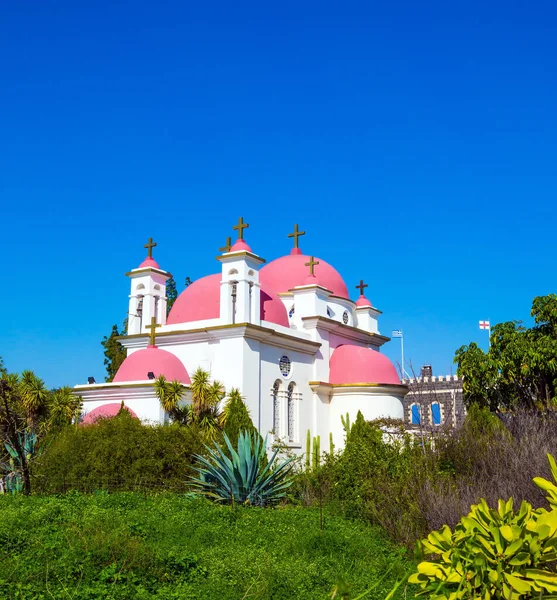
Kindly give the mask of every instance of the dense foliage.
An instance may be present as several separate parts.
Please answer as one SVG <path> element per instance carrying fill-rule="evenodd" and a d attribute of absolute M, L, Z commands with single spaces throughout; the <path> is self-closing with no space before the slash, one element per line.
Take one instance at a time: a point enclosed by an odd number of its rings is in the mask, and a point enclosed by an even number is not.
<path fill-rule="evenodd" d="M 522 501 L 519 511 L 515 511 L 512 497 L 507 501 L 499 500 L 497 509 L 491 509 L 483 499 L 479 504 L 472 506 L 469 514 L 461 519 L 453 531 L 447 526 L 431 533 L 420 544 L 424 553 L 431 556 L 431 560 L 424 560 L 418 565 L 417 572 L 410 577 L 410 581 L 420 585 L 421 589 L 417 595 L 442 600 L 476 598 L 528 599 L 534 597 L 554 597 L 557 590 L 557 573 L 554 568 L 557 558 L 557 509 L 555 505 L 557 486 L 542 478 L 536 478 L 537 485 L 548 492 L 552 510 L 543 508 L 535 510 L 528 502 Z M 557 482 L 557 466 L 553 458 L 549 456 L 553 478 Z"/>
<path fill-rule="evenodd" d="M 109 600 L 176 599 L 232 600 L 246 598 L 256 600 L 329 599 L 334 585 L 346 591 L 343 580 L 350 582 L 350 596 L 337 594 L 337 598 L 355 598 L 387 575 L 369 598 L 385 598 L 395 581 L 410 570 L 403 550 L 387 541 L 379 529 L 335 517 L 328 517 L 324 531 L 319 530 L 317 512 L 310 509 L 268 509 L 224 507 L 178 495 L 144 496 L 136 493 L 85 495 L 74 494 L 46 497 L 0 496 L 0 597 L 15 600 L 63 599 L 88 600 L 101 598 Z M 395 598 L 403 598 L 402 590 Z"/>
<path fill-rule="evenodd" d="M 73 490 L 87 491 L 106 490 L 129 490 L 186 489 L 188 477 L 193 474 L 191 466 L 194 454 L 202 452 L 204 437 L 196 427 L 183 427 L 177 424 L 156 426 L 144 425 L 123 409 L 116 417 L 109 419 L 100 419 L 93 425 L 69 427 L 46 441 L 44 452 L 36 459 L 32 472 L 35 489 L 40 492 L 57 493 Z"/>
<path fill-rule="evenodd" d="M 464 399 L 467 406 L 476 403 L 481 406 L 488 406 L 491 410 L 506 409 L 546 409 L 552 407 L 556 398 L 557 382 L 557 295 L 551 295 L 536 297 L 533 302 L 531 312 L 535 325 L 531 328 L 524 327 L 520 321 L 507 322 L 495 325 L 491 333 L 491 345 L 487 353 L 481 350 L 475 342 L 456 350 L 455 361 L 458 366 L 458 375 L 463 378 Z"/>
<path fill-rule="evenodd" d="M 457 430 L 441 430 L 433 437 L 412 437 L 404 433 L 401 423 L 365 422 L 360 415 L 348 432 L 345 451 L 326 455 L 320 466 L 300 474 L 295 483 L 292 496 L 306 505 L 323 504 L 335 513 L 383 526 L 393 538 L 412 547 L 417 540 L 446 524 L 452 527 L 483 497 L 494 507 L 499 498 L 513 498 L 518 506 L 524 499 L 537 508 L 545 504 L 544 496 L 531 480 L 537 475 L 549 476 L 546 453 L 557 454 L 557 416 L 554 412 L 542 413 L 519 413 L 505 416 L 504 422 L 489 412 L 474 405 L 470 410 L 463 426 Z"/>

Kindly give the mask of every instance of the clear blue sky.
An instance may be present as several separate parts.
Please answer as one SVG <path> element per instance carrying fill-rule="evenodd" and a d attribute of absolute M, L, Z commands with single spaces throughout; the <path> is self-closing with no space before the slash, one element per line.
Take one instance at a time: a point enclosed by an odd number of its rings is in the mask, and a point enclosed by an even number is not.
<path fill-rule="evenodd" d="M 286 235 L 297 221 L 306 232 L 301 248 L 334 264 L 354 293 L 360 277 L 369 282 L 368 296 L 383 312 L 381 332 L 403 328 L 407 356 L 415 366 L 431 362 L 437 375 L 450 372 L 455 348 L 474 340 L 487 344 L 477 320 L 490 317 L 492 323 L 528 316 L 532 297 L 557 291 L 557 264 L 554 227 L 557 184 L 557 4 L 553 2 L 309 2 L 252 3 L 137 2 L 4 2 L 0 22 L 0 200 L 2 219 L 3 292 L 0 296 L 0 353 L 10 370 L 34 369 L 50 386 L 83 382 L 91 374 L 101 381 L 104 373 L 101 338 L 126 317 L 128 281 L 124 274 L 144 259 L 143 245 L 150 235 L 157 240 L 156 259 L 181 282 L 218 271 L 215 255 L 240 214 L 251 224 L 246 238 L 255 251 L 269 260 L 290 251 Z M 399 359 L 399 339 L 383 347 L 390 358 Z"/>

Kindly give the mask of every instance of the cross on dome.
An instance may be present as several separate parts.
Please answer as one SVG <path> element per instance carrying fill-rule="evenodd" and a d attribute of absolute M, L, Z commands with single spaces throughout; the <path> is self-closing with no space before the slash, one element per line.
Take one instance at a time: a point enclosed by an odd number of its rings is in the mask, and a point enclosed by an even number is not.
<path fill-rule="evenodd" d="M 299 242 L 298 238 L 301 236 L 305 235 L 307 233 L 304 231 L 299 231 L 298 226 L 298 224 L 295 224 L 294 228 L 294 232 L 288 234 L 289 239 L 290 237 L 294 238 L 294 248 L 297 249 L 299 248 Z"/>
<path fill-rule="evenodd" d="M 243 234 L 243 229 L 248 228 L 250 224 L 244 223 L 243 218 L 244 217 L 240 217 L 237 225 L 233 226 L 233 229 L 238 231 L 238 237 L 239 241 L 244 239 Z"/>
<path fill-rule="evenodd" d="M 319 261 L 315 261 L 314 258 L 314 256 L 311 256 L 310 259 L 311 260 L 307 263 L 305 263 L 305 266 L 308 266 L 310 269 L 310 276 L 315 276 L 314 269 L 315 265 L 319 265 Z"/>
<path fill-rule="evenodd" d="M 231 242 L 231 238 L 229 235 L 227 238 L 226 245 L 220 248 L 219 249 L 220 252 L 226 253 L 230 252 L 231 246 L 232 246 Z"/>
<path fill-rule="evenodd" d="M 360 290 L 360 295 L 363 296 L 364 294 L 364 289 L 368 287 L 368 284 L 364 284 L 364 282 L 361 278 L 360 283 L 360 284 L 356 286 L 355 287 Z"/>
<path fill-rule="evenodd" d="M 151 323 L 148 325 L 146 325 L 146 329 L 149 330 L 149 346 L 155 346 L 156 329 L 157 327 L 161 327 L 161 325 L 156 323 L 156 317 L 153 316 L 151 319 Z"/>
<path fill-rule="evenodd" d="M 152 249 L 157 246 L 157 243 L 153 241 L 152 237 L 150 237 L 147 244 L 143 246 L 148 250 L 148 258 L 151 258 L 152 260 Z"/>

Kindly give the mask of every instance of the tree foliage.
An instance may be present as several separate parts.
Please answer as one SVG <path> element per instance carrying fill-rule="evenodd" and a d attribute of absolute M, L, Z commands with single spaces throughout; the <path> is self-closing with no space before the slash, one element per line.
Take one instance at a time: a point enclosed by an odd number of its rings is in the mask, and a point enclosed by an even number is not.
<path fill-rule="evenodd" d="M 485 352 L 475 343 L 463 346 L 456 351 L 455 362 L 458 366 L 458 374 L 463 380 L 464 400 L 467 407 L 474 403 L 492 410 L 521 408 L 532 409 L 546 409 L 552 407 L 555 401 L 557 382 L 557 294 L 535 297 L 530 315 L 534 318 L 535 326 L 526 329 L 520 321 L 505 322 L 497 325 L 492 329 L 489 352 Z"/>
<path fill-rule="evenodd" d="M 238 389 L 234 387 L 230 392 L 223 409 L 224 432 L 231 441 L 232 445 L 236 448 L 239 435 L 242 431 L 246 431 L 250 435 L 258 433 L 250 416 L 249 411 Z"/>
<path fill-rule="evenodd" d="M 193 374 L 190 387 L 191 393 L 191 403 L 186 403 L 183 398 L 186 388 L 178 381 L 169 382 L 162 374 L 155 380 L 155 392 L 163 408 L 169 415 L 172 420 L 187 425 L 196 425 L 204 432 L 208 439 L 213 439 L 221 430 L 223 421 L 220 409 L 220 403 L 225 394 L 225 389 L 222 383 L 216 380 L 211 381 L 210 373 L 199 367 Z"/>
<path fill-rule="evenodd" d="M 25 371 L 20 375 L 4 372 L 0 376 L 0 439 L 2 443 L 0 450 L 0 461 L 3 465 L 3 471 L 12 481 L 21 482 L 22 489 L 28 495 L 31 491 L 31 482 L 30 467 L 38 445 L 49 432 L 76 421 L 81 411 L 81 402 L 68 387 L 49 391 L 45 386 L 44 382 L 31 371 Z M 32 439 L 33 443 L 28 442 Z"/>
<path fill-rule="evenodd" d="M 109 382 L 113 381 L 114 377 L 122 363 L 126 357 L 126 350 L 119 341 L 118 337 L 125 334 L 127 327 L 125 322 L 120 333 L 117 324 L 113 325 L 112 330 L 109 336 L 105 336 L 101 342 L 104 349 L 104 354 L 105 356 L 104 363 L 107 373 L 105 380 Z"/>
<path fill-rule="evenodd" d="M 178 296 L 177 288 L 176 283 L 172 275 L 167 281 L 166 286 L 167 308 L 167 315 L 169 314 Z"/>

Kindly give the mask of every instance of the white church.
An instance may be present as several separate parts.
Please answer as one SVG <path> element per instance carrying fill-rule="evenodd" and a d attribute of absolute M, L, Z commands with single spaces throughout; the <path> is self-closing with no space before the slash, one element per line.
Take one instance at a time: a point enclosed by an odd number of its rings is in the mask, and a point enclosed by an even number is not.
<path fill-rule="evenodd" d="M 219 271 L 196 280 L 179 295 L 167 316 L 166 282 L 172 276 L 153 259 L 154 243 L 149 239 L 147 259 L 126 275 L 130 278 L 128 335 L 120 340 L 128 352 L 112 383 L 92 383 L 76 386 L 75 391 L 84 400 L 84 423 L 115 414 L 123 403 L 131 413 L 146 422 L 164 422 L 167 418 L 155 394 L 154 379 L 160 375 L 183 383 L 186 399 L 191 374 L 200 366 L 224 384 L 227 391 L 236 386 L 242 393 L 254 423 L 262 435 L 281 440 L 297 453 L 305 451 L 306 430 L 327 440 L 331 431 L 336 448 L 344 446 L 344 432 L 341 417 L 348 413 L 353 423 L 359 410 L 367 420 L 381 417 L 403 418 L 403 399 L 408 389 L 401 381 L 393 364 L 379 350 L 389 338 L 379 334 L 378 319 L 380 313 L 363 294 L 366 284 L 360 281 L 358 299 L 352 300 L 340 274 L 325 260 L 302 254 L 298 238 L 306 233 L 296 229 L 290 235 L 294 243 L 290 253 L 268 263 L 251 249 L 243 237 L 247 225 L 241 217 L 237 225 L 238 239 L 232 246 L 229 242 L 216 259 L 220 265 Z"/>

